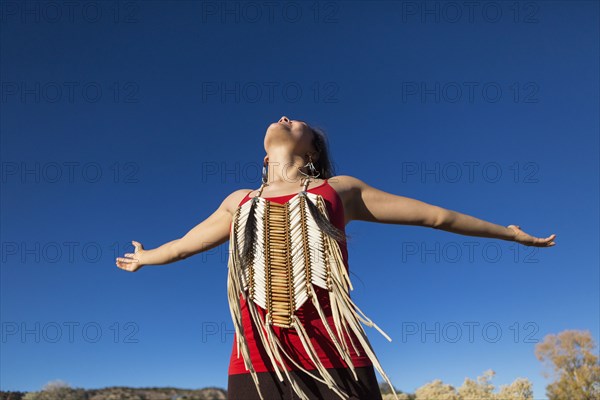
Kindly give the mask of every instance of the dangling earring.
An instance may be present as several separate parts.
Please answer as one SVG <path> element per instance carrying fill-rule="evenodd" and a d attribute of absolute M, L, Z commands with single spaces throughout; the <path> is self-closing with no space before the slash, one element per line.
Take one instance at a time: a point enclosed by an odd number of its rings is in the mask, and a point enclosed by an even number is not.
<path fill-rule="evenodd" d="M 321 173 L 317 172 L 312 162 L 312 158 L 310 154 L 308 154 L 309 159 L 308 163 L 304 165 L 304 167 L 308 167 L 309 171 L 310 171 L 311 175 L 308 175 L 298 168 L 299 172 L 301 173 L 308 178 L 312 179 L 317 178 L 320 174 Z"/>
<path fill-rule="evenodd" d="M 265 185 L 267 185 L 268 179 L 267 164 L 269 163 L 266 161 L 264 161 L 262 171 L 262 183 Z"/>
<path fill-rule="evenodd" d="M 268 163 L 265 159 L 265 161 L 263 161 L 262 175 L 260 189 L 259 187 L 258 193 L 253 199 L 252 201 L 256 201 L 256 197 L 260 197 L 265 186 L 268 186 L 268 172 L 267 167 Z"/>

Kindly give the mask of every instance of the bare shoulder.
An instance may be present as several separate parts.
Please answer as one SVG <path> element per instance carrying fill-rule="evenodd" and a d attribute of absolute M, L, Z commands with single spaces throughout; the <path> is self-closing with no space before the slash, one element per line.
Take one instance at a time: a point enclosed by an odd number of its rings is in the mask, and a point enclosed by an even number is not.
<path fill-rule="evenodd" d="M 357 200 L 360 196 L 360 192 L 365 183 L 359 179 L 349 175 L 338 175 L 328 179 L 328 182 L 337 193 L 342 201 L 344 207 L 346 224 L 350 222 L 353 218 L 355 211 Z"/>
<path fill-rule="evenodd" d="M 254 189 L 237 189 L 229 194 L 223 201 L 220 208 L 223 208 L 231 214 L 233 215 L 235 211 L 244 197 Z"/>
<path fill-rule="evenodd" d="M 352 192 L 360 189 L 365 183 L 361 180 L 355 177 L 348 175 L 338 175 L 327 179 L 330 184 L 339 194 Z"/>

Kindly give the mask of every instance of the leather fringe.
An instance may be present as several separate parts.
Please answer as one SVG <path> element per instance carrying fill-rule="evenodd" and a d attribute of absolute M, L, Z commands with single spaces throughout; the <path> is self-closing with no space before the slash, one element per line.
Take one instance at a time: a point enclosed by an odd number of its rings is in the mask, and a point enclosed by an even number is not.
<path fill-rule="evenodd" d="M 236 334 L 237 358 L 241 352 L 246 368 L 251 374 L 260 397 L 264 400 L 254 368 L 251 361 L 249 348 L 244 336 L 240 305 L 240 296 L 245 300 L 253 323 L 257 327 L 258 336 L 264 347 L 279 380 L 284 382 L 283 374 L 294 390 L 302 400 L 311 400 L 288 372 L 284 361 L 284 357 L 305 373 L 328 386 L 342 399 L 350 398 L 336 383 L 320 360 L 301 322 L 292 310 L 292 328 L 296 329 L 304 349 L 315 366 L 320 376 L 316 376 L 297 363 L 285 350 L 272 328 L 270 310 L 267 310 L 264 321 L 260 316 L 257 309 L 258 305 L 253 300 L 248 298 L 243 288 L 244 272 L 239 258 L 238 233 L 238 226 L 240 222 L 241 206 L 235 212 L 231 230 L 227 288 L 230 312 L 233 320 Z M 354 303 L 350 297 L 349 290 L 353 290 L 338 242 L 324 233 L 320 232 L 328 278 L 327 282 L 335 332 L 329 326 L 312 284 L 308 282 L 306 286 L 311 300 L 335 347 L 352 372 L 354 379 L 358 380 L 344 336 L 344 331 L 357 354 L 360 354 L 350 335 L 350 330 L 357 337 L 370 360 L 390 387 L 396 400 L 399 398 L 376 356 L 360 323 L 376 328 L 390 343 L 392 339 L 363 313 Z M 317 208 L 325 217 L 329 219 L 324 199 L 319 195 L 315 195 Z M 301 201 L 311 201 L 306 192 L 300 192 Z M 265 205 L 260 203 L 256 207 Z"/>

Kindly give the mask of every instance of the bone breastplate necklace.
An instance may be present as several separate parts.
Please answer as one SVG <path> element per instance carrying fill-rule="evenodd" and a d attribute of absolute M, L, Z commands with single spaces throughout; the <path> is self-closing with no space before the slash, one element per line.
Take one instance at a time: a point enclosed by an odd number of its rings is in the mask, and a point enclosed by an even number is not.
<path fill-rule="evenodd" d="M 257 327 L 258 335 L 280 381 L 284 381 L 282 372 L 286 375 L 292 387 L 301 399 L 310 400 L 288 373 L 283 360 L 283 356 L 313 378 L 326 384 L 344 400 L 350 397 L 336 383 L 321 362 L 296 312 L 306 301 L 312 301 L 335 347 L 357 380 L 348 347 L 343 335 L 351 330 L 360 342 L 368 357 L 393 390 L 393 386 L 381 366 L 360 323 L 376 328 L 388 341 L 392 340 L 356 306 L 349 295 L 349 290 L 353 290 L 338 242 L 319 228 L 315 213 L 319 213 L 325 220 L 330 221 L 325 200 L 321 195 L 306 191 L 310 180 L 306 179 L 303 190 L 283 204 L 268 201 L 260 196 L 265 184 L 261 185 L 258 195 L 237 208 L 231 225 L 230 236 L 227 286 L 229 306 L 237 337 L 237 357 L 241 352 L 247 370 L 251 373 L 261 398 L 259 382 L 251 362 L 249 350 L 245 340 L 240 307 L 240 294 L 246 302 L 253 324 Z M 320 375 L 316 376 L 301 366 L 286 351 L 274 333 L 272 326 L 296 330 L 304 348 Z M 332 328 L 328 323 L 315 291 L 313 285 L 327 290 L 334 323 Z M 243 253 L 247 232 L 247 223 L 249 231 L 254 230 L 254 243 L 248 243 L 247 253 Z M 257 305 L 266 311 L 264 320 L 258 315 Z M 360 353 L 348 335 L 356 354 Z"/>

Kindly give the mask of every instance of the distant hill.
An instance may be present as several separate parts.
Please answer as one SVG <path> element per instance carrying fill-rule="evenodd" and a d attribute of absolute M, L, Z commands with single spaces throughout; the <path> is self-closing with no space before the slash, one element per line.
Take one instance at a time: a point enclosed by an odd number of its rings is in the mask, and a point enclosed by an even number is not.
<path fill-rule="evenodd" d="M 195 390 L 166 387 L 133 388 L 125 387 L 108 387 L 100 389 L 89 389 L 67 388 L 62 387 L 50 390 L 45 390 L 37 392 L 18 392 L 0 391 L 0 400 L 113 400 L 227 400 L 226 390 L 216 387 L 209 387 Z"/>

